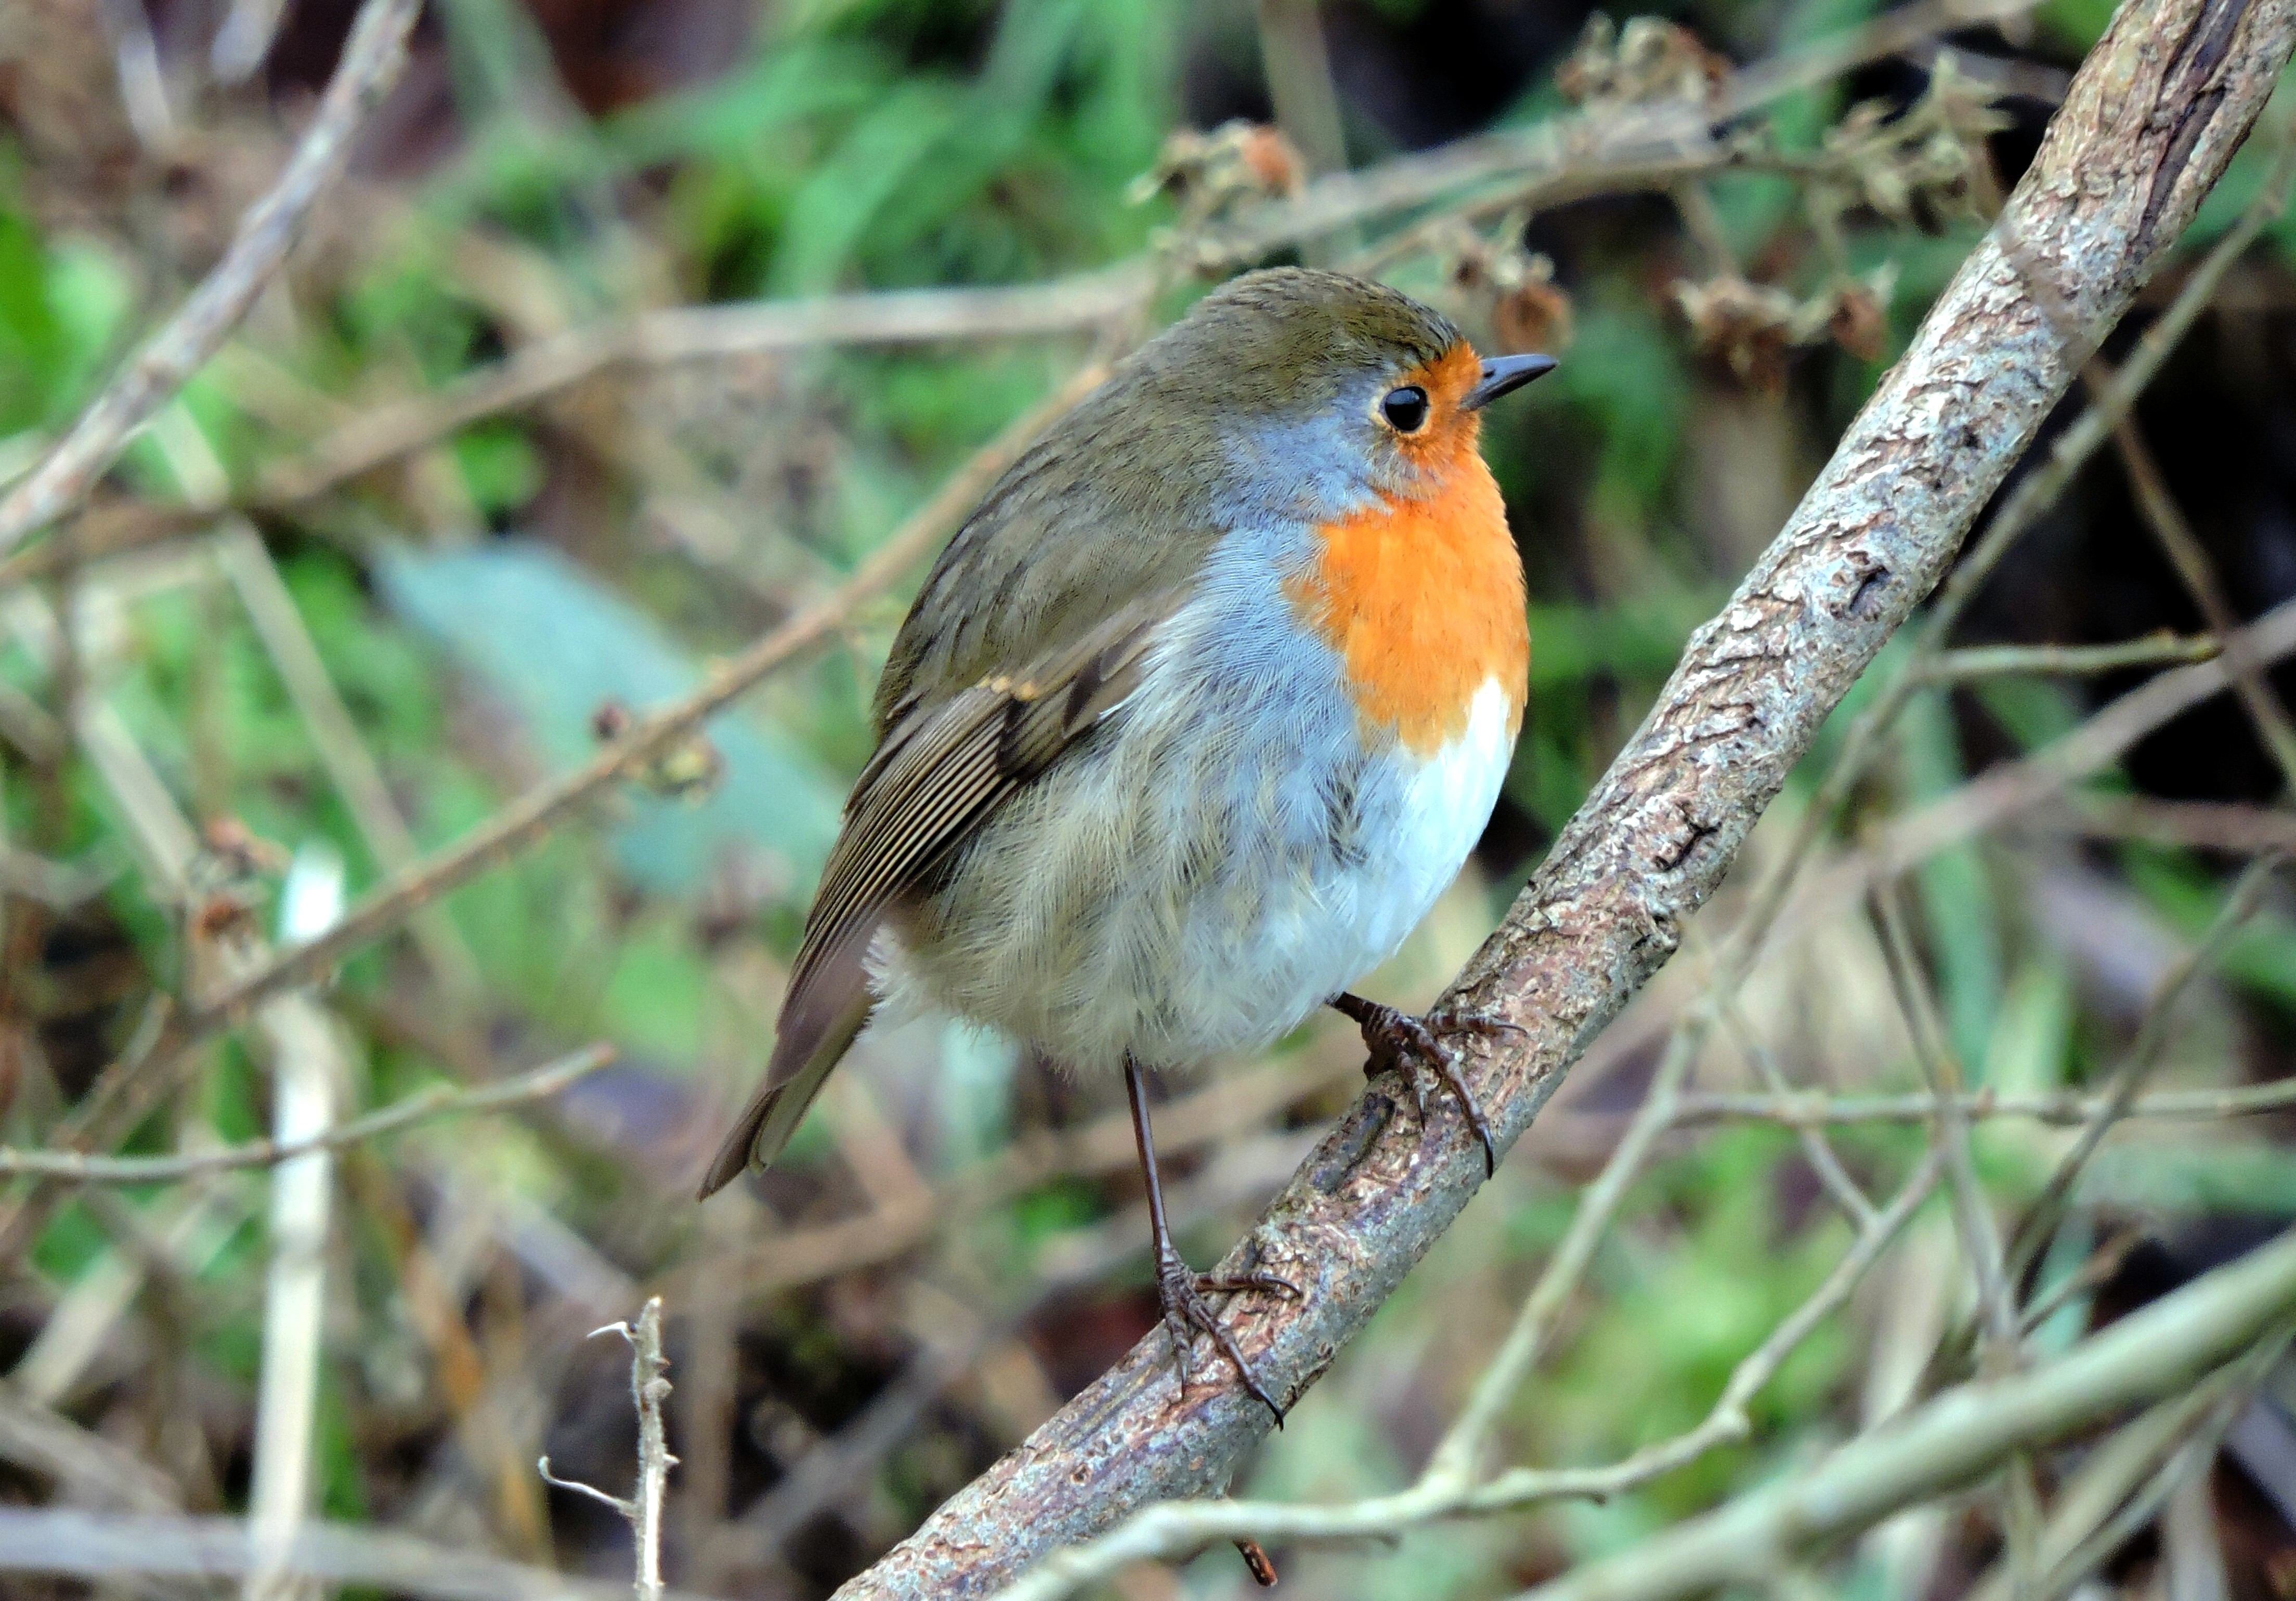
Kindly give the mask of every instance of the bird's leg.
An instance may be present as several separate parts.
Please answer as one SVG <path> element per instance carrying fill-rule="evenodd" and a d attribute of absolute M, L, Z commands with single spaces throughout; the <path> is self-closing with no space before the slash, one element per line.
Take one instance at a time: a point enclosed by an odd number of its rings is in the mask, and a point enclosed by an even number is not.
<path fill-rule="evenodd" d="M 1432 1069 L 1458 1101 L 1482 1148 L 1488 1177 L 1496 1174 L 1496 1145 L 1485 1116 L 1461 1072 L 1456 1050 L 1445 1036 L 1464 1033 L 1511 1032 L 1527 1035 L 1529 1031 L 1510 1021 L 1480 1012 L 1445 1009 L 1417 1017 L 1343 991 L 1327 1004 L 1358 1025 L 1370 1055 L 1365 1072 L 1374 1074 L 1393 1066 L 1403 1075 L 1424 1124 L 1427 1103 L 1419 1074 L 1423 1065 Z"/>
<path fill-rule="evenodd" d="M 1176 1251 L 1168 1223 L 1152 1132 L 1144 1076 L 1136 1062 L 1128 1053 L 1124 1069 L 1137 1148 L 1146 1186 L 1158 1287 L 1165 1325 L 1172 1344 L 1175 1365 L 1184 1393 L 1188 1380 L 1189 1354 L 1195 1329 L 1207 1333 L 1235 1368 L 1246 1391 L 1267 1408 L 1281 1428 L 1283 1412 L 1256 1377 L 1242 1352 L 1205 1298 L 1206 1294 L 1250 1289 L 1275 1290 L 1298 1295 L 1298 1287 L 1274 1274 L 1254 1273 L 1226 1278 L 1193 1272 Z"/>

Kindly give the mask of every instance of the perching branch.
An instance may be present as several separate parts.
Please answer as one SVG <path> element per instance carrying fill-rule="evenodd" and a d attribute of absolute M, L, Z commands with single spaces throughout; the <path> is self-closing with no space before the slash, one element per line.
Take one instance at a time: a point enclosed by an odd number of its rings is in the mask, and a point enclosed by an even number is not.
<path fill-rule="evenodd" d="M 1587 1043 L 1665 960 L 1832 708 L 1946 570 L 1967 530 L 2095 345 L 2128 306 L 2246 135 L 2296 41 L 2292 0 L 2131 0 L 2085 64 L 2002 222 L 1972 255 L 1847 435 L 1784 532 L 1718 617 L 1694 634 L 1666 691 L 1449 998 L 1530 1031 L 1472 1050 L 1467 1075 L 1504 1145 L 1518 1139 Z M 1217 1493 L 1269 1424 L 1240 1390 L 1202 1385 L 1179 1393 L 1160 1331 L 842 1592 L 847 1597 L 985 1595 L 1050 1551 L 1084 1540 L 1148 1501 Z M 1447 1105 L 1425 1136 L 1381 1083 L 1357 1102 L 1228 1261 L 1289 1278 L 1301 1298 L 1241 1298 L 1227 1315 L 1242 1352 L 1284 1401 L 1304 1392 L 1463 1208 L 1483 1178 L 1472 1135 Z M 2024 274 L 2046 274 L 2046 297 L 2073 317 L 2072 339 L 2053 326 Z M 2001 243 L 2005 228 L 2020 242 L 2013 264 Z"/>
<path fill-rule="evenodd" d="M 356 135 L 405 62 L 406 37 L 421 7 L 420 0 L 365 0 L 311 123 L 274 188 L 244 216 L 221 261 L 168 322 L 113 380 L 45 458 L 0 502 L 0 550 L 6 550 L 70 510 L 115 460 L 131 437 L 219 348 L 283 264 L 318 199 L 348 166 Z"/>

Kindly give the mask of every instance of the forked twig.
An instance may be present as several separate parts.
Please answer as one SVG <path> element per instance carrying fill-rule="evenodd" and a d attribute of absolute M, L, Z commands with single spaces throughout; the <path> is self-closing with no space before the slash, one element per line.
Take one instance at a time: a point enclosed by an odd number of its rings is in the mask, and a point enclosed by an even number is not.
<path fill-rule="evenodd" d="M 539 1475 L 552 1486 L 587 1497 L 614 1510 L 630 1523 L 636 1544 L 634 1592 L 638 1601 L 660 1601 L 663 1595 L 660 1549 L 668 1472 L 678 1460 L 667 1449 L 664 1419 L 665 1404 L 671 1391 L 662 1344 L 662 1300 L 657 1295 L 645 1302 L 636 1326 L 619 1321 L 591 1331 L 591 1338 L 609 1332 L 620 1335 L 632 1347 L 631 1386 L 638 1421 L 638 1475 L 633 1497 L 618 1497 L 583 1482 L 563 1479 L 553 1474 L 546 1454 L 537 1462 Z"/>

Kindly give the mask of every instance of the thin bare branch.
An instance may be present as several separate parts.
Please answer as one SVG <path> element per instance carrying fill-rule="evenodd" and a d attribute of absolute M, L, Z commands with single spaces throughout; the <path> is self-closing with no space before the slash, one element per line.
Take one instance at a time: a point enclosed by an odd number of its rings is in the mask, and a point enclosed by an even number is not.
<path fill-rule="evenodd" d="M 1991 1352 L 2001 1360 L 2012 1360 L 2015 1348 L 2016 1312 L 2005 1270 L 2001 1234 L 1975 1171 L 1968 1119 L 1960 1110 L 1964 1074 L 1947 1038 L 1934 996 L 1910 935 L 1899 885 L 1893 881 L 1875 892 L 1875 907 L 1892 987 L 1933 1099 L 1937 1139 L 1945 1150 L 1956 1224 L 1964 1261 L 1975 1283 Z"/>
<path fill-rule="evenodd" d="M 2082 1170 L 2114 1125 L 2129 1110 L 2160 1061 L 2177 1008 L 2194 981 L 2208 970 L 2230 938 L 2251 915 L 2284 859 L 2276 854 L 2259 858 L 2245 870 L 2193 949 L 2165 976 L 2149 1003 L 2135 1039 L 2072 1148 L 2066 1152 L 2020 1225 L 2007 1256 L 2013 1277 L 2019 1277 L 2046 1250 L 2063 1217 Z"/>
<path fill-rule="evenodd" d="M 249 1572 L 255 1556 L 247 1524 L 238 1519 L 111 1515 L 72 1509 L 0 1507 L 0 1572 L 74 1576 L 112 1581 L 142 1577 L 214 1578 Z M 284 1554 L 288 1571 L 313 1580 L 435 1601 L 627 1601 L 630 1587 L 573 1576 L 437 1543 L 406 1533 L 360 1525 L 313 1522 L 303 1524 Z M 700 1601 L 689 1592 L 667 1589 L 662 1601 Z"/>
<path fill-rule="evenodd" d="M 1841 1098 L 1814 1091 L 1747 1094 L 1691 1091 L 1682 1097 L 1677 1121 L 1685 1126 L 1723 1121 L 1762 1121 L 1790 1127 L 1923 1123 L 1936 1115 L 1938 1098 L 1929 1093 Z M 2158 1092 L 2139 1098 L 2127 1108 L 2120 1120 L 2212 1121 L 2283 1111 L 2296 1106 L 2296 1078 L 2234 1089 Z M 2104 1098 L 2068 1091 L 2038 1095 L 2005 1095 L 1982 1089 L 1959 1096 L 1956 1105 L 1972 1119 L 2028 1118 L 2059 1126 L 2078 1125 L 2095 1118 L 2106 1104 Z"/>
<path fill-rule="evenodd" d="M 673 1296 L 686 1290 L 696 1274 L 734 1282 L 751 1300 L 843 1272 L 864 1270 L 894 1259 L 988 1209 L 1059 1177 L 1091 1177 L 1126 1171 L 1136 1161 L 1129 1113 L 1121 1110 L 1057 1136 L 1024 1139 L 980 1165 L 899 1208 L 881 1206 L 855 1217 L 768 1236 L 733 1260 L 707 1259 L 667 1278 L 665 1288 Z M 1177 1155 L 1225 1139 L 1326 1086 L 1360 1077 L 1359 1063 L 1324 1055 L 1302 1065 L 1218 1079 L 1157 1109 L 1159 1149 Z"/>
<path fill-rule="evenodd" d="M 2238 624 L 2199 538 L 2171 493 L 2134 416 L 2124 415 L 2113 429 L 2114 445 L 2135 493 L 2139 511 L 2210 630 L 2220 639 L 2233 639 Z M 2267 752 L 2279 768 L 2284 788 L 2296 793 L 2296 728 L 2284 702 L 2253 660 L 2234 647 L 2226 666 L 2234 675 L 2234 687 Z"/>
<path fill-rule="evenodd" d="M 256 506 L 287 507 L 312 499 L 488 416 L 522 408 L 611 369 L 804 348 L 1053 335 L 1100 329 L 1140 311 L 1155 291 L 1155 264 L 1144 258 L 1064 280 L 1010 289 L 903 290 L 660 310 L 567 332 L 464 375 L 438 394 L 392 404 L 345 422 L 302 460 L 266 470 L 251 497 Z M 1737 75 L 1715 107 L 1676 107 L 1557 119 L 1531 130 L 1501 132 L 1353 173 L 1332 171 L 1295 200 L 1271 201 L 1193 247 L 1193 259 L 1207 271 L 1256 260 L 1278 249 L 1305 245 L 1388 214 L 1444 200 L 1470 187 L 1491 192 L 1480 209 L 1550 204 L 1620 188 L 1663 191 L 1682 179 L 1727 167 L 1737 158 L 1710 127 L 1951 29 L 2023 13 L 2034 0 L 1918 0 L 1865 26 Z"/>
<path fill-rule="evenodd" d="M 2072 796 L 2062 813 L 2033 819 L 2035 826 L 2058 828 L 2091 837 L 2136 841 L 2172 847 L 2189 847 L 2244 855 L 2279 852 L 2296 855 L 2296 816 L 2285 811 L 2232 803 L 2165 801 L 2146 797 L 2084 793 Z"/>
<path fill-rule="evenodd" d="M 1871 1221 L 1874 1212 L 1871 1200 L 1852 1178 L 1817 1123 L 1805 1123 L 1795 1129 L 1804 1156 L 1824 1187 L 1853 1223 L 1862 1228 Z M 1773 1053 L 1746 1023 L 1736 994 L 1717 995 L 1722 1019 L 1766 1088 L 1775 1096 L 1790 1095 L 1791 1084 Z M 1676 1123 L 1682 1122 L 1682 1101 L 1677 1098 Z"/>
<path fill-rule="evenodd" d="M 2058 1490 L 2035 1552 L 2038 1574 L 2013 1575 L 1997 1567 L 1971 1588 L 1970 1601 L 2014 1601 L 2021 1594 L 2038 1597 L 2062 1595 L 2067 1581 L 2086 1576 L 2086 1566 L 2112 1554 L 2127 1535 L 2105 1544 L 2097 1539 L 2127 1512 L 2144 1506 L 2148 1480 L 2157 1483 L 2161 1470 L 2172 1465 L 2189 1468 L 2194 1446 L 2202 1463 L 2213 1457 L 2218 1442 L 2285 1341 L 2269 1337 L 2243 1360 L 2224 1367 L 2189 1391 L 2161 1401 L 2099 1444 Z"/>
<path fill-rule="evenodd" d="M 1754 892 L 1742 937 L 1759 943 L 1766 936 L 1819 838 L 1862 779 L 1884 735 L 1926 679 L 1924 668 L 1939 658 L 1969 606 L 2013 545 L 2062 494 L 2082 468 L 2105 443 L 2211 301 L 2225 276 L 2284 208 L 2286 191 L 2296 172 L 2296 140 L 2285 140 L 2255 198 L 2180 287 L 2169 306 L 2147 330 L 2124 364 L 2096 391 L 2087 411 L 2055 439 L 2045 459 L 2024 472 L 1994 511 L 1982 535 L 1944 578 L 1916 636 L 1909 666 L 1853 722 L 1829 771 L 1805 810 L 1786 848 L 1779 854 Z M 2036 306 L 2044 321 L 2063 340 L 2059 308 Z M 2020 282 L 2030 290 L 2033 280 L 2010 264 Z M 2084 352 L 2095 341 L 2075 336 Z"/>
<path fill-rule="evenodd" d="M 313 499 L 487 416 L 529 406 L 567 388 L 622 365 L 652 366 L 817 347 L 856 347 L 1092 332 L 1138 311 L 1153 290 L 1154 278 L 1144 262 L 1049 283 L 1011 289 L 919 290 L 660 309 L 625 321 L 587 327 L 531 345 L 491 366 L 468 372 L 441 391 L 365 413 L 340 425 L 304 458 L 266 470 L 252 498 L 259 506 L 288 507 Z"/>
<path fill-rule="evenodd" d="M 2205 661 L 2220 654 L 2221 645 L 2215 636 L 2184 638 L 2164 633 L 2120 643 L 2094 646 L 1997 646 L 1969 647 L 1944 651 L 1909 671 L 1929 683 L 1957 683 L 2003 676 L 2070 676 L 2104 674 L 2134 666 Z"/>
<path fill-rule="evenodd" d="M 316 1151 L 361 1143 L 427 1122 L 508 1109 L 552 1097 L 611 1062 L 616 1053 L 611 1046 L 597 1043 L 545 1066 L 492 1084 L 472 1088 L 432 1086 L 386 1107 L 298 1139 L 266 1139 L 217 1149 L 169 1156 L 101 1156 L 74 1151 L 0 1148 L 0 1175 L 29 1174 L 75 1183 L 138 1184 L 176 1181 L 214 1172 L 269 1166 Z"/>
<path fill-rule="evenodd" d="M 1505 1340 L 1483 1370 L 1461 1412 L 1431 1455 L 1429 1473 L 1462 1484 L 1478 1478 L 1489 1434 L 1533 1368 L 1558 1319 L 1660 1136 L 1671 1126 L 1677 1096 L 1712 1021 L 1710 1009 L 1693 1014 L 1669 1043 L 1645 1098 L 1595 1182 L 1583 1192 L 1569 1229 L 1553 1251 Z"/>
<path fill-rule="evenodd" d="M 305 725 L 314 748 L 381 870 L 392 873 L 405 871 L 419 859 L 419 849 L 372 753 L 366 747 L 268 551 L 244 519 L 227 519 L 217 540 L 216 555 Z M 447 997 L 465 1000 L 477 991 L 477 960 L 441 905 L 419 908 L 410 920 L 414 939 Z"/>

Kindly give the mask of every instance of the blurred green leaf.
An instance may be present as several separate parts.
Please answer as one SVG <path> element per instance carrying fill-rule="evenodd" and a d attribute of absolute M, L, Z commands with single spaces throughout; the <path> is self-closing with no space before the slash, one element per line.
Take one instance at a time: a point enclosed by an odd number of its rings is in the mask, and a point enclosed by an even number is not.
<path fill-rule="evenodd" d="M 555 769 L 572 768 L 595 751 L 593 720 L 603 705 L 617 701 L 639 713 L 676 698 L 700 682 L 701 669 L 648 618 L 546 546 L 505 539 L 487 546 L 437 554 L 394 552 L 380 567 L 386 592 L 397 607 L 491 681 L 518 707 L 537 746 Z M 686 895 L 702 887 L 735 848 L 763 856 L 791 894 L 799 894 L 816 878 L 837 829 L 843 788 L 777 731 L 728 715 L 712 721 L 708 730 L 723 759 L 723 780 L 698 805 L 625 790 L 615 800 L 631 817 L 613 833 L 622 870 L 655 893 Z"/>

